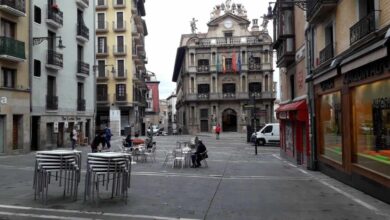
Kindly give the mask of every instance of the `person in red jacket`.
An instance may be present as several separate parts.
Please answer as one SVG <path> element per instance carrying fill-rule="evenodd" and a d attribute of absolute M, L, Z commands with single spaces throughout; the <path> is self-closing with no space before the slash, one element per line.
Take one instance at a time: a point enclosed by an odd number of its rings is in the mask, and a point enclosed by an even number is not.
<path fill-rule="evenodd" d="M 216 134 L 216 138 L 218 141 L 219 137 L 221 131 L 221 128 L 219 124 L 219 122 L 216 126 L 215 130 Z"/>

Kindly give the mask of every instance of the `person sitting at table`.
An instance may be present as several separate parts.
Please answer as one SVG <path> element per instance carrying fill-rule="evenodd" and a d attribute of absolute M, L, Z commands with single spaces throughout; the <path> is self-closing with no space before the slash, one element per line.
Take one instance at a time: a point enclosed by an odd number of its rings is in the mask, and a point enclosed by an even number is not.
<path fill-rule="evenodd" d="M 201 165 L 200 161 L 206 158 L 208 158 L 207 154 L 205 154 L 206 150 L 207 150 L 205 145 L 203 143 L 201 139 L 198 139 L 198 143 L 197 145 L 196 152 L 191 155 L 192 163 L 194 165 L 190 166 L 193 168 L 197 168 L 201 166 Z"/>

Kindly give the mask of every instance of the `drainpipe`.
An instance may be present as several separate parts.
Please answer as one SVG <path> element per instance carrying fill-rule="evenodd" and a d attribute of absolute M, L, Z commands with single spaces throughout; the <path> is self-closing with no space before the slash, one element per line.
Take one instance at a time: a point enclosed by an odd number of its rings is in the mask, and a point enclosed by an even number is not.
<path fill-rule="evenodd" d="M 29 130 L 30 136 L 30 150 L 31 150 L 32 130 L 32 115 L 31 117 L 32 109 L 32 88 L 33 68 L 33 34 L 32 32 L 33 28 L 32 29 L 33 22 L 32 9 L 33 5 L 33 1 L 31 0 L 32 1 L 28 1 L 29 6 L 28 13 L 29 20 L 28 25 L 29 25 L 28 29 L 29 33 L 28 34 L 29 44 L 28 55 L 28 63 L 29 61 L 28 68 L 29 68 L 28 73 L 29 89 L 29 93 L 30 99 L 29 97 L 30 118 L 29 116 L 30 124 Z"/>
<path fill-rule="evenodd" d="M 313 86 L 312 73 L 311 65 L 312 61 L 312 51 L 313 47 L 312 43 L 313 39 L 313 27 L 309 25 L 306 31 L 306 54 L 307 58 L 306 60 L 307 78 L 306 80 L 308 84 L 308 99 L 310 131 L 309 137 L 310 143 L 311 152 L 310 157 L 310 162 L 308 165 L 308 170 L 318 170 L 317 150 L 316 137 L 316 122 L 315 105 L 314 84 Z"/>
<path fill-rule="evenodd" d="M 96 72 L 96 68 L 93 68 L 94 71 L 93 72 L 93 95 L 94 105 L 93 114 L 93 120 L 91 123 L 92 134 L 91 139 L 95 137 L 96 127 L 97 106 L 97 93 Z M 97 65 L 96 60 L 96 41 L 96 34 L 94 33 L 93 43 L 94 53 L 93 52 L 94 67 Z M 95 32 L 96 28 L 95 19 L 95 14 L 96 0 L 93 0 L 93 11 L 92 9 L 93 17 L 93 29 Z"/>

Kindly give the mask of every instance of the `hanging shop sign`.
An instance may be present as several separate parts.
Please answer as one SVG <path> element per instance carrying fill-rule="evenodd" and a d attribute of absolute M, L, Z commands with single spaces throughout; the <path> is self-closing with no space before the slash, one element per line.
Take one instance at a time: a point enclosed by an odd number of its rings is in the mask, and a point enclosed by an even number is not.
<path fill-rule="evenodd" d="M 54 133 L 58 133 L 59 123 L 58 122 L 54 122 Z"/>
<path fill-rule="evenodd" d="M 64 128 L 67 129 L 68 129 L 69 125 L 68 126 L 68 121 L 65 121 L 64 124 Z"/>

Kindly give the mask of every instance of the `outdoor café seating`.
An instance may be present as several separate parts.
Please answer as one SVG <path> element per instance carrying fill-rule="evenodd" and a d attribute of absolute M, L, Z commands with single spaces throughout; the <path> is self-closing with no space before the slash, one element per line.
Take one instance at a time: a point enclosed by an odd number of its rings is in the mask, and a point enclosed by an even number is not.
<path fill-rule="evenodd" d="M 111 195 L 110 198 L 119 197 L 127 203 L 128 191 L 130 187 L 131 167 L 131 155 L 129 154 L 118 152 L 104 152 L 102 153 L 89 153 L 87 160 L 87 169 L 85 181 L 84 201 L 89 200 L 93 202 L 98 202 L 100 198 L 100 193 L 101 189 L 110 192 Z"/>
<path fill-rule="evenodd" d="M 40 151 L 36 152 L 36 157 L 33 181 L 34 197 L 35 201 L 38 195 L 44 204 L 48 203 L 47 202 L 49 185 L 53 180 L 58 182 L 59 187 L 63 187 L 63 195 L 64 199 L 69 194 L 73 200 L 77 200 L 78 186 L 80 180 L 81 158 L 81 152 L 73 150 L 53 150 L 51 151 Z"/>

